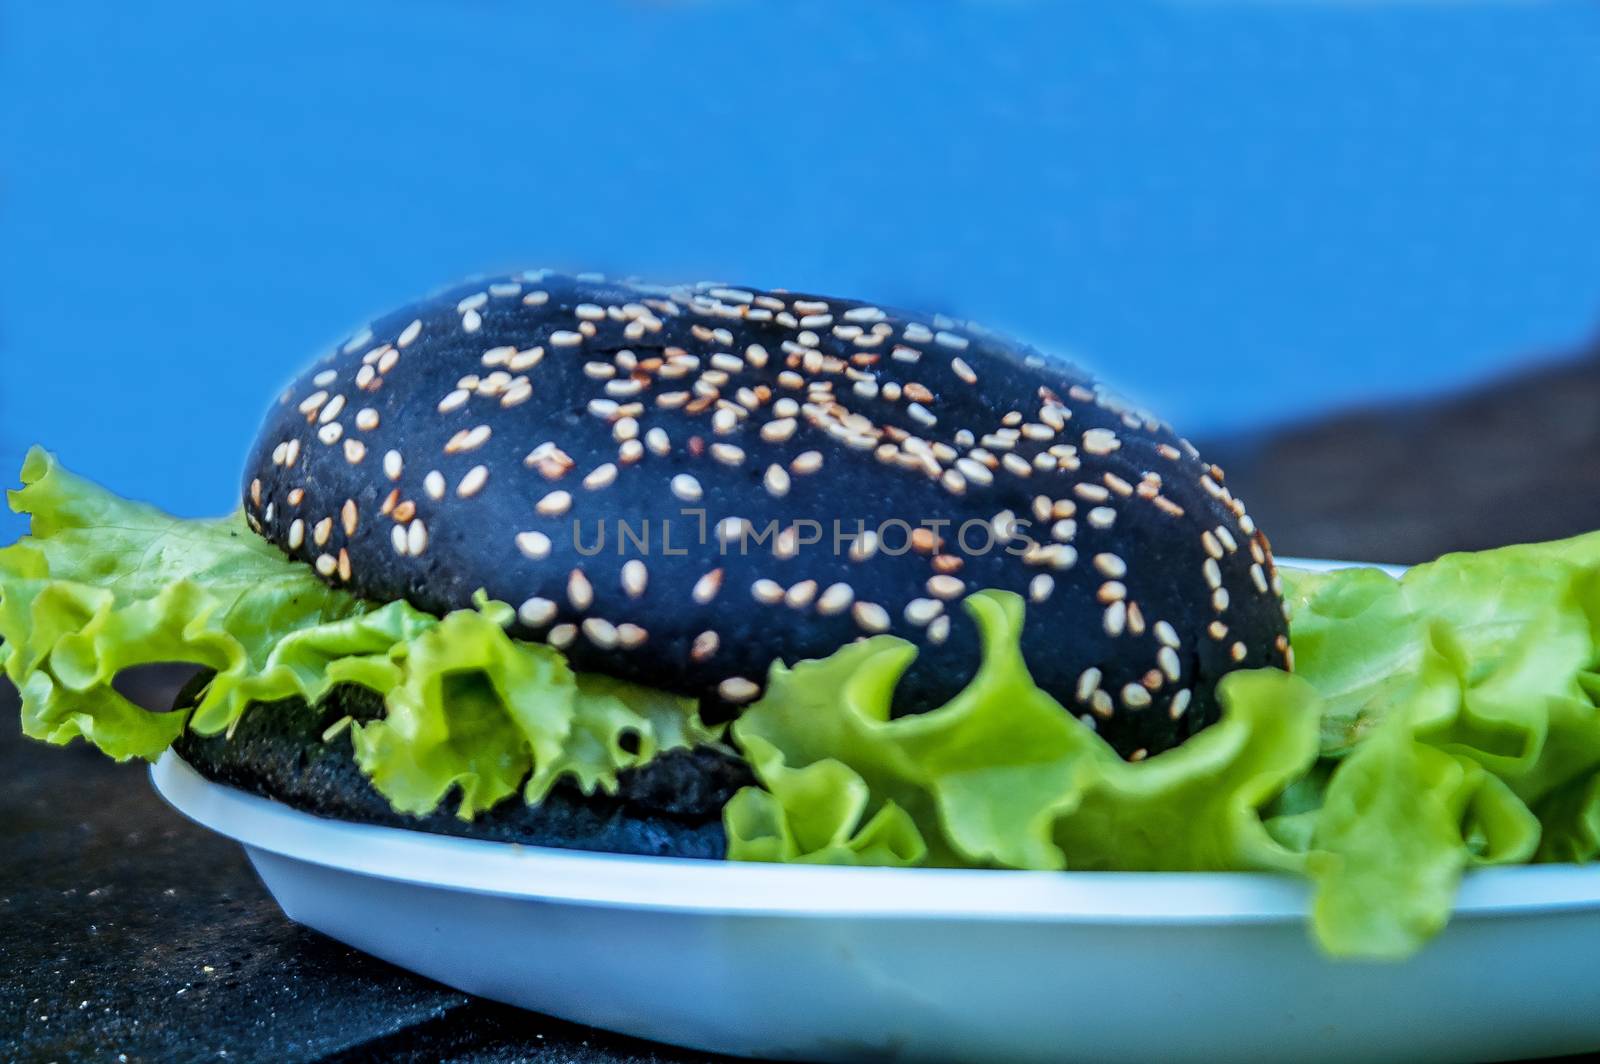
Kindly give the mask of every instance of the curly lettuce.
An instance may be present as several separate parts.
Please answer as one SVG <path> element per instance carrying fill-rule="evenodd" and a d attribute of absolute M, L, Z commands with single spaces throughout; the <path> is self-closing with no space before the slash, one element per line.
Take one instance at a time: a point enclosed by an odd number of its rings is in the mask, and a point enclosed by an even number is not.
<path fill-rule="evenodd" d="M 1463 870 L 1480 865 L 1593 858 L 1600 850 L 1600 675 L 1600 538 L 1599 534 L 1556 543 L 1448 556 L 1397 579 L 1375 569 L 1285 573 L 1298 675 L 1268 670 L 1232 673 L 1220 684 L 1221 721 L 1174 749 L 1139 763 L 1123 763 L 1097 735 L 1031 682 L 1018 649 L 1023 610 L 1017 596 L 984 591 L 966 600 L 984 639 L 983 665 L 969 687 L 949 703 L 914 717 L 890 719 L 891 691 L 915 650 L 892 636 L 863 641 L 820 661 L 774 668 L 767 692 L 732 727 L 762 786 L 738 793 L 725 811 L 731 857 L 748 860 L 1076 870 L 1251 870 L 1301 873 L 1314 882 L 1312 925 L 1317 941 L 1334 956 L 1407 957 L 1445 924 Z"/>
<path fill-rule="evenodd" d="M 716 741 L 717 732 L 700 721 L 694 701 L 610 679 L 574 674 L 558 650 L 510 638 L 511 607 L 479 597 L 477 608 L 435 618 L 400 601 L 378 606 L 331 587 L 247 528 L 242 517 L 185 521 L 122 498 L 68 472 L 37 448 L 24 463 L 21 489 L 9 493 L 12 509 L 32 516 L 32 534 L 0 552 L 0 668 L 20 691 L 24 733 L 58 745 L 82 737 L 116 759 L 158 757 L 186 726 L 204 735 L 226 732 L 248 711 L 294 696 L 315 704 L 338 684 L 360 684 L 385 696 L 384 717 L 352 726 L 357 761 L 376 787 L 398 811 L 424 815 L 455 794 L 458 814 L 466 819 L 519 792 L 534 803 L 565 778 L 587 791 L 616 791 L 618 772 L 651 759 L 659 750 Z M 215 673 L 192 712 L 154 712 L 132 703 L 112 685 L 122 670 L 155 663 L 190 663 Z"/>

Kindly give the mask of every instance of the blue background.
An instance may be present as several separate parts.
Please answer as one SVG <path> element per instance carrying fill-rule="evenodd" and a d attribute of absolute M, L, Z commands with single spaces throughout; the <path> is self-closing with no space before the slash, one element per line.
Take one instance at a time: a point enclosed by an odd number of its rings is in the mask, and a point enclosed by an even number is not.
<path fill-rule="evenodd" d="M 740 4 L 279 3 L 267 6 L 55 2 L 10 5 L 1 69 L 4 276 L 0 293 L 0 466 L 8 480 L 28 442 L 44 442 L 82 472 L 186 514 L 228 509 L 257 416 L 290 372 L 374 312 L 474 270 L 545 264 L 802 288 L 951 311 L 1075 355 L 1194 434 L 1258 426 L 1355 401 L 1454 386 L 1585 343 L 1600 311 L 1600 6 L 1573 4 Z M 0 516 L 0 542 L 22 526 Z"/>

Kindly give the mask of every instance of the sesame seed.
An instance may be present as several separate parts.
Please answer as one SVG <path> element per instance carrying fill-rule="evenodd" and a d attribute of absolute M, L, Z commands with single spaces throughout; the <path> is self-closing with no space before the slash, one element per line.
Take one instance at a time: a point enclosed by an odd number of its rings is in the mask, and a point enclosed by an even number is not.
<path fill-rule="evenodd" d="M 525 601 L 518 610 L 518 618 L 529 627 L 542 627 L 548 624 L 556 615 L 558 608 L 557 604 L 551 600 L 539 597 L 532 597 Z"/>
<path fill-rule="evenodd" d="M 469 498 L 480 492 L 487 482 L 489 474 L 487 466 L 479 465 L 474 467 L 465 474 L 459 483 L 457 489 L 457 496 L 464 498 Z"/>
<path fill-rule="evenodd" d="M 422 331 L 423 325 L 419 318 L 409 323 L 399 335 L 395 343 L 397 348 L 405 348 L 415 341 Z"/>
<path fill-rule="evenodd" d="M 521 372 L 532 368 L 540 362 L 544 355 L 544 348 L 539 346 L 519 351 L 508 359 L 507 368 L 514 372 Z"/>
<path fill-rule="evenodd" d="M 1230 655 L 1235 662 L 1242 662 L 1246 657 L 1248 652 L 1246 646 L 1243 642 L 1234 642 L 1230 650 Z"/>
<path fill-rule="evenodd" d="M 729 466 L 737 466 L 741 464 L 746 456 L 744 450 L 734 445 L 723 443 L 711 444 L 710 451 L 712 458 L 721 464 Z"/>
<path fill-rule="evenodd" d="M 763 441 L 771 443 L 777 443 L 787 441 L 794 433 L 797 427 L 797 423 L 793 417 L 786 417 L 767 422 L 761 427 L 760 436 Z"/>
<path fill-rule="evenodd" d="M 316 571 L 324 577 L 332 576 L 336 572 L 338 564 L 336 557 L 326 553 L 318 554 L 314 564 Z"/>
<path fill-rule="evenodd" d="M 445 396 L 439 403 L 437 407 L 439 413 L 450 413 L 461 407 L 470 399 L 471 393 L 465 389 L 458 388 Z"/>
<path fill-rule="evenodd" d="M 1120 636 L 1126 628 L 1127 616 L 1127 606 L 1125 601 L 1117 600 L 1110 603 L 1105 610 L 1103 616 L 1103 627 L 1107 635 L 1113 637 Z"/>
<path fill-rule="evenodd" d="M 966 338 L 950 332 L 941 330 L 934 335 L 935 342 L 942 346 L 958 350 L 965 349 L 969 346 L 969 342 Z M 908 339 L 912 339 L 909 326 L 905 334 Z"/>
<path fill-rule="evenodd" d="M 661 456 L 667 455 L 670 451 L 670 441 L 666 432 L 657 426 L 645 432 L 644 440 L 647 447 L 654 453 Z"/>
<path fill-rule="evenodd" d="M 1227 625 L 1219 621 L 1211 621 L 1207 627 L 1207 632 L 1213 640 L 1219 642 L 1226 638 L 1229 631 Z"/>
<path fill-rule="evenodd" d="M 961 473 L 970 481 L 983 485 L 987 485 L 993 483 L 993 476 L 989 469 L 981 463 L 970 457 L 964 457 L 957 460 L 956 464 Z"/>
<path fill-rule="evenodd" d="M 752 596 L 755 600 L 764 604 L 775 604 L 784 598 L 784 590 L 779 584 L 769 579 L 763 578 L 755 581 L 752 585 Z"/>
<path fill-rule="evenodd" d="M 939 598 L 950 599 L 960 596 L 964 590 L 964 582 L 955 577 L 941 574 L 929 578 L 926 583 L 926 588 L 929 593 Z"/>
<path fill-rule="evenodd" d="M 1054 578 L 1048 574 L 1037 574 L 1029 583 L 1029 594 L 1030 600 L 1036 603 L 1041 603 L 1047 600 L 1051 595 L 1055 586 Z"/>
<path fill-rule="evenodd" d="M 1226 527 L 1219 525 L 1216 529 L 1216 536 L 1223 544 L 1229 552 L 1235 552 L 1238 548 L 1237 542 Z"/>
<path fill-rule="evenodd" d="M 428 543 L 428 533 L 424 521 L 417 519 L 407 526 L 408 552 L 413 557 L 421 556 L 426 550 Z"/>
<path fill-rule="evenodd" d="M 437 500 L 442 499 L 447 492 L 447 485 L 443 474 L 437 470 L 432 470 L 424 477 L 424 489 L 430 498 Z"/>
<path fill-rule="evenodd" d="M 1177 682 L 1181 679 L 1181 663 L 1175 650 L 1167 646 L 1162 646 L 1157 652 L 1157 662 L 1161 670 L 1170 681 Z"/>
<path fill-rule="evenodd" d="M 393 549 L 396 554 L 403 556 L 407 555 L 409 551 L 408 537 L 406 527 L 400 524 L 394 524 L 391 529 L 391 540 Z"/>
<path fill-rule="evenodd" d="M 446 443 L 443 451 L 447 454 L 465 453 L 478 449 L 492 437 L 492 429 L 487 425 L 480 425 L 473 428 L 459 431 Z"/>
<path fill-rule="evenodd" d="M 1202 531 L 1201 538 L 1202 544 L 1207 554 L 1213 559 L 1219 559 L 1223 557 L 1224 553 L 1222 545 L 1210 530 Z"/>
<path fill-rule="evenodd" d="M 329 397 L 327 391 L 318 391 L 307 397 L 298 405 L 299 412 L 309 418 L 315 416 L 317 412 L 327 401 Z"/>
<path fill-rule="evenodd" d="M 583 338 L 582 333 L 563 330 L 552 332 L 549 338 L 549 342 L 552 346 L 561 347 L 569 347 L 576 346 L 582 343 Z"/>
<path fill-rule="evenodd" d="M 1087 483 L 1079 483 L 1074 485 L 1074 493 L 1080 498 L 1090 502 L 1106 502 L 1110 496 L 1109 490 L 1099 485 Z"/>
<path fill-rule="evenodd" d="M 1267 593 L 1269 589 L 1269 585 L 1262 567 L 1259 563 L 1251 564 L 1249 572 L 1253 583 L 1259 592 L 1263 594 Z"/>
<path fill-rule="evenodd" d="M 879 633 L 887 630 L 890 625 L 890 618 L 888 612 L 880 605 L 868 602 L 856 602 L 851 609 L 852 617 L 863 630 L 874 633 Z"/>
<path fill-rule="evenodd" d="M 318 431 L 318 439 L 326 445 L 331 446 L 339 441 L 343 434 L 343 427 L 339 422 L 323 425 Z"/>
<path fill-rule="evenodd" d="M 551 553 L 552 542 L 546 534 L 536 531 L 527 531 L 516 534 L 515 543 L 519 551 L 528 558 L 538 560 L 546 557 Z"/>
<path fill-rule="evenodd" d="M 706 604 L 714 600 L 721 588 L 723 580 L 723 570 L 719 568 L 712 570 L 697 580 L 692 590 L 692 597 L 698 604 Z"/>
<path fill-rule="evenodd" d="M 1094 556 L 1093 563 L 1096 569 L 1108 578 L 1119 579 L 1126 575 L 1127 567 L 1122 558 L 1115 554 L 1109 553 L 1101 553 Z"/>
<path fill-rule="evenodd" d="M 1108 507 L 1099 506 L 1090 510 L 1087 516 L 1088 524 L 1097 529 L 1107 529 L 1113 526 L 1116 519 L 1116 511 Z"/>
<path fill-rule="evenodd" d="M 1189 706 L 1192 696 L 1192 691 L 1186 688 L 1178 691 L 1173 697 L 1169 705 L 1168 712 L 1170 719 L 1177 720 L 1182 716 Z"/>
<path fill-rule="evenodd" d="M 569 574 L 567 585 L 567 595 L 569 603 L 577 610 L 587 610 L 593 603 L 593 587 L 580 569 L 572 569 Z"/>
<path fill-rule="evenodd" d="M 1152 699 L 1149 691 L 1139 684 L 1131 683 L 1124 686 L 1121 690 L 1120 695 L 1122 703 L 1130 709 L 1135 710 L 1146 708 L 1151 704 Z"/>
<path fill-rule="evenodd" d="M 1219 565 L 1215 559 L 1207 558 L 1203 565 L 1203 573 L 1205 581 L 1210 588 L 1215 589 L 1220 588 L 1222 580 Z"/>
<path fill-rule="evenodd" d="M 764 476 L 764 485 L 769 494 L 775 497 L 783 497 L 787 495 L 790 489 L 791 483 L 789 475 L 781 465 L 774 464 L 769 466 Z"/>
<path fill-rule="evenodd" d="M 403 473 L 404 463 L 402 455 L 396 450 L 390 450 L 384 455 L 383 465 L 384 471 L 387 477 L 392 480 L 398 480 Z"/>
<path fill-rule="evenodd" d="M 951 624 L 949 615 L 942 615 L 934 620 L 927 628 L 927 636 L 930 643 L 941 644 L 945 642 L 950 632 Z"/>
<path fill-rule="evenodd" d="M 463 314 L 461 321 L 462 327 L 467 333 L 475 333 L 481 328 L 482 322 L 482 318 L 478 310 L 472 309 Z"/>
<path fill-rule="evenodd" d="M 739 704 L 746 703 L 756 698 L 761 691 L 757 684 L 744 677 L 730 677 L 720 682 L 717 689 L 719 696 L 729 702 Z"/>
<path fill-rule="evenodd" d="M 961 380 L 970 385 L 977 384 L 977 375 L 970 365 L 958 357 L 951 360 L 951 368 Z"/>
<path fill-rule="evenodd" d="M 1230 600 L 1229 591 L 1225 588 L 1217 588 L 1212 595 L 1212 603 L 1214 611 L 1218 613 L 1226 612 L 1229 607 Z"/>
<path fill-rule="evenodd" d="M 550 517 L 564 515 L 572 506 L 572 497 L 570 493 L 564 490 L 556 490 L 545 495 L 536 505 L 536 510 L 540 515 Z"/>
<path fill-rule="evenodd" d="M 809 475 L 820 469 L 823 463 L 823 456 L 819 451 L 811 450 L 802 453 L 794 458 L 790 464 L 790 470 L 797 475 Z"/>
<path fill-rule="evenodd" d="M 1153 631 L 1156 637 L 1164 646 L 1175 649 L 1180 646 L 1180 641 L 1177 633 L 1171 624 L 1163 620 L 1155 623 Z"/>
<path fill-rule="evenodd" d="M 824 591 L 817 601 L 818 612 L 824 615 L 833 615 L 841 612 L 850 606 L 854 598 L 854 591 L 848 584 L 840 582 L 831 585 Z"/>
<path fill-rule="evenodd" d="M 944 606 L 942 602 L 936 599 L 924 598 L 914 598 L 904 607 L 904 616 L 908 622 L 919 627 L 927 625 L 943 612 Z"/>
<path fill-rule="evenodd" d="M 1084 670 L 1080 675 L 1078 679 L 1075 692 L 1077 700 L 1081 702 L 1090 700 L 1094 692 L 1098 689 L 1102 676 L 1101 670 L 1095 667 L 1091 667 Z"/>
<path fill-rule="evenodd" d="M 818 585 L 815 580 L 805 580 L 790 587 L 784 594 L 784 603 L 791 608 L 801 609 L 810 605 L 816 595 Z"/>
<path fill-rule="evenodd" d="M 327 544 L 332 534 L 333 524 L 332 518 L 323 518 L 313 526 L 313 541 L 319 547 Z"/>
<path fill-rule="evenodd" d="M 622 567 L 621 576 L 622 585 L 626 593 L 632 598 L 637 598 L 644 594 L 648 583 L 648 569 L 644 562 L 638 559 L 631 559 Z"/>
<path fill-rule="evenodd" d="M 587 618 L 582 622 L 581 627 L 582 634 L 594 645 L 603 649 L 610 649 L 616 646 L 618 642 L 618 632 L 616 627 L 606 620 L 599 618 Z"/>
<path fill-rule="evenodd" d="M 571 645 L 575 641 L 578 631 L 577 626 L 570 623 L 563 623 L 551 628 L 547 636 L 549 644 L 559 649 L 563 649 Z"/>
<path fill-rule="evenodd" d="M 605 463 L 595 469 L 585 476 L 582 483 L 587 490 L 599 490 L 611 485 L 617 477 L 617 466 L 613 463 Z"/>
<path fill-rule="evenodd" d="M 879 539 L 876 532 L 871 530 L 862 530 L 853 539 L 848 555 L 849 559 L 854 562 L 864 561 L 876 554 L 879 544 Z"/>
<path fill-rule="evenodd" d="M 720 644 L 720 638 L 715 631 L 707 630 L 696 636 L 691 647 L 690 654 L 691 659 L 697 662 L 702 662 L 714 656 Z"/>
<path fill-rule="evenodd" d="M 287 538 L 287 543 L 290 550 L 298 550 L 305 541 L 305 525 L 303 520 L 297 518 L 289 526 Z"/>
<path fill-rule="evenodd" d="M 368 407 L 359 411 L 355 417 L 355 423 L 358 429 L 369 432 L 378 428 L 380 423 L 380 416 L 375 409 Z"/>
<path fill-rule="evenodd" d="M 1105 455 L 1113 452 L 1120 448 L 1121 441 L 1114 431 L 1103 428 L 1094 428 L 1084 432 L 1081 439 L 1082 449 L 1087 453 L 1097 455 Z"/>
<path fill-rule="evenodd" d="M 703 497 L 703 491 L 699 482 L 694 476 L 686 473 L 681 473 L 676 475 L 671 479 L 670 488 L 673 494 L 683 502 L 697 502 Z"/>
<path fill-rule="evenodd" d="M 1121 582 L 1109 581 L 1099 587 L 1096 597 L 1098 602 L 1106 604 L 1125 599 L 1127 594 L 1127 589 Z"/>
<path fill-rule="evenodd" d="M 342 526 L 347 536 L 353 536 L 358 526 L 359 512 L 356 503 L 351 499 L 347 499 L 341 509 L 341 518 Z"/>

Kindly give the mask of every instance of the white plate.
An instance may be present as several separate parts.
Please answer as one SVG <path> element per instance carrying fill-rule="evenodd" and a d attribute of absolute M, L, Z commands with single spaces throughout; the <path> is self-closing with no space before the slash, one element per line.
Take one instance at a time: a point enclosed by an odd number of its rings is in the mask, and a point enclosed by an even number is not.
<path fill-rule="evenodd" d="M 1307 889 L 1298 879 L 1259 874 L 1063 873 L 823 868 L 598 855 L 455 838 L 325 819 L 205 780 L 169 751 L 151 771 L 156 788 L 180 813 L 242 843 L 268 889 L 291 918 L 373 955 L 474 994 L 607 1029 L 698 1049 L 756 1057 L 825 1061 L 1270 1061 L 1327 1060 L 1492 1061 L 1600 1049 L 1600 867 L 1542 866 L 1477 871 L 1466 876 L 1450 926 L 1413 959 L 1395 964 L 1334 963 L 1317 952 L 1306 929 Z"/>

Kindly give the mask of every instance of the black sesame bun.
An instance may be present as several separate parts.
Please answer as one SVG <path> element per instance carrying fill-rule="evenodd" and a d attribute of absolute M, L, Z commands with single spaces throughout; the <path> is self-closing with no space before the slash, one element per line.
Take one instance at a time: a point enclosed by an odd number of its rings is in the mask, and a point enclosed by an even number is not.
<path fill-rule="evenodd" d="M 1022 649 L 1035 681 L 1132 759 L 1165 750 L 1217 719 L 1216 683 L 1228 670 L 1289 664 L 1285 621 L 1267 543 L 1213 467 L 1155 417 L 1113 399 L 1078 369 L 970 325 L 849 300 L 711 285 L 663 288 L 537 271 L 460 286 L 384 316 L 295 381 L 266 420 L 245 476 L 246 513 L 262 535 L 333 583 L 376 601 L 404 599 L 431 613 L 469 607 L 477 590 L 519 607 L 518 636 L 561 646 L 576 667 L 694 696 L 725 717 L 758 696 L 771 663 L 821 657 L 866 634 L 894 633 L 923 649 L 895 696 L 901 713 L 938 706 L 969 680 L 980 658 L 976 630 L 958 600 L 979 588 L 1017 591 L 1028 603 Z"/>

